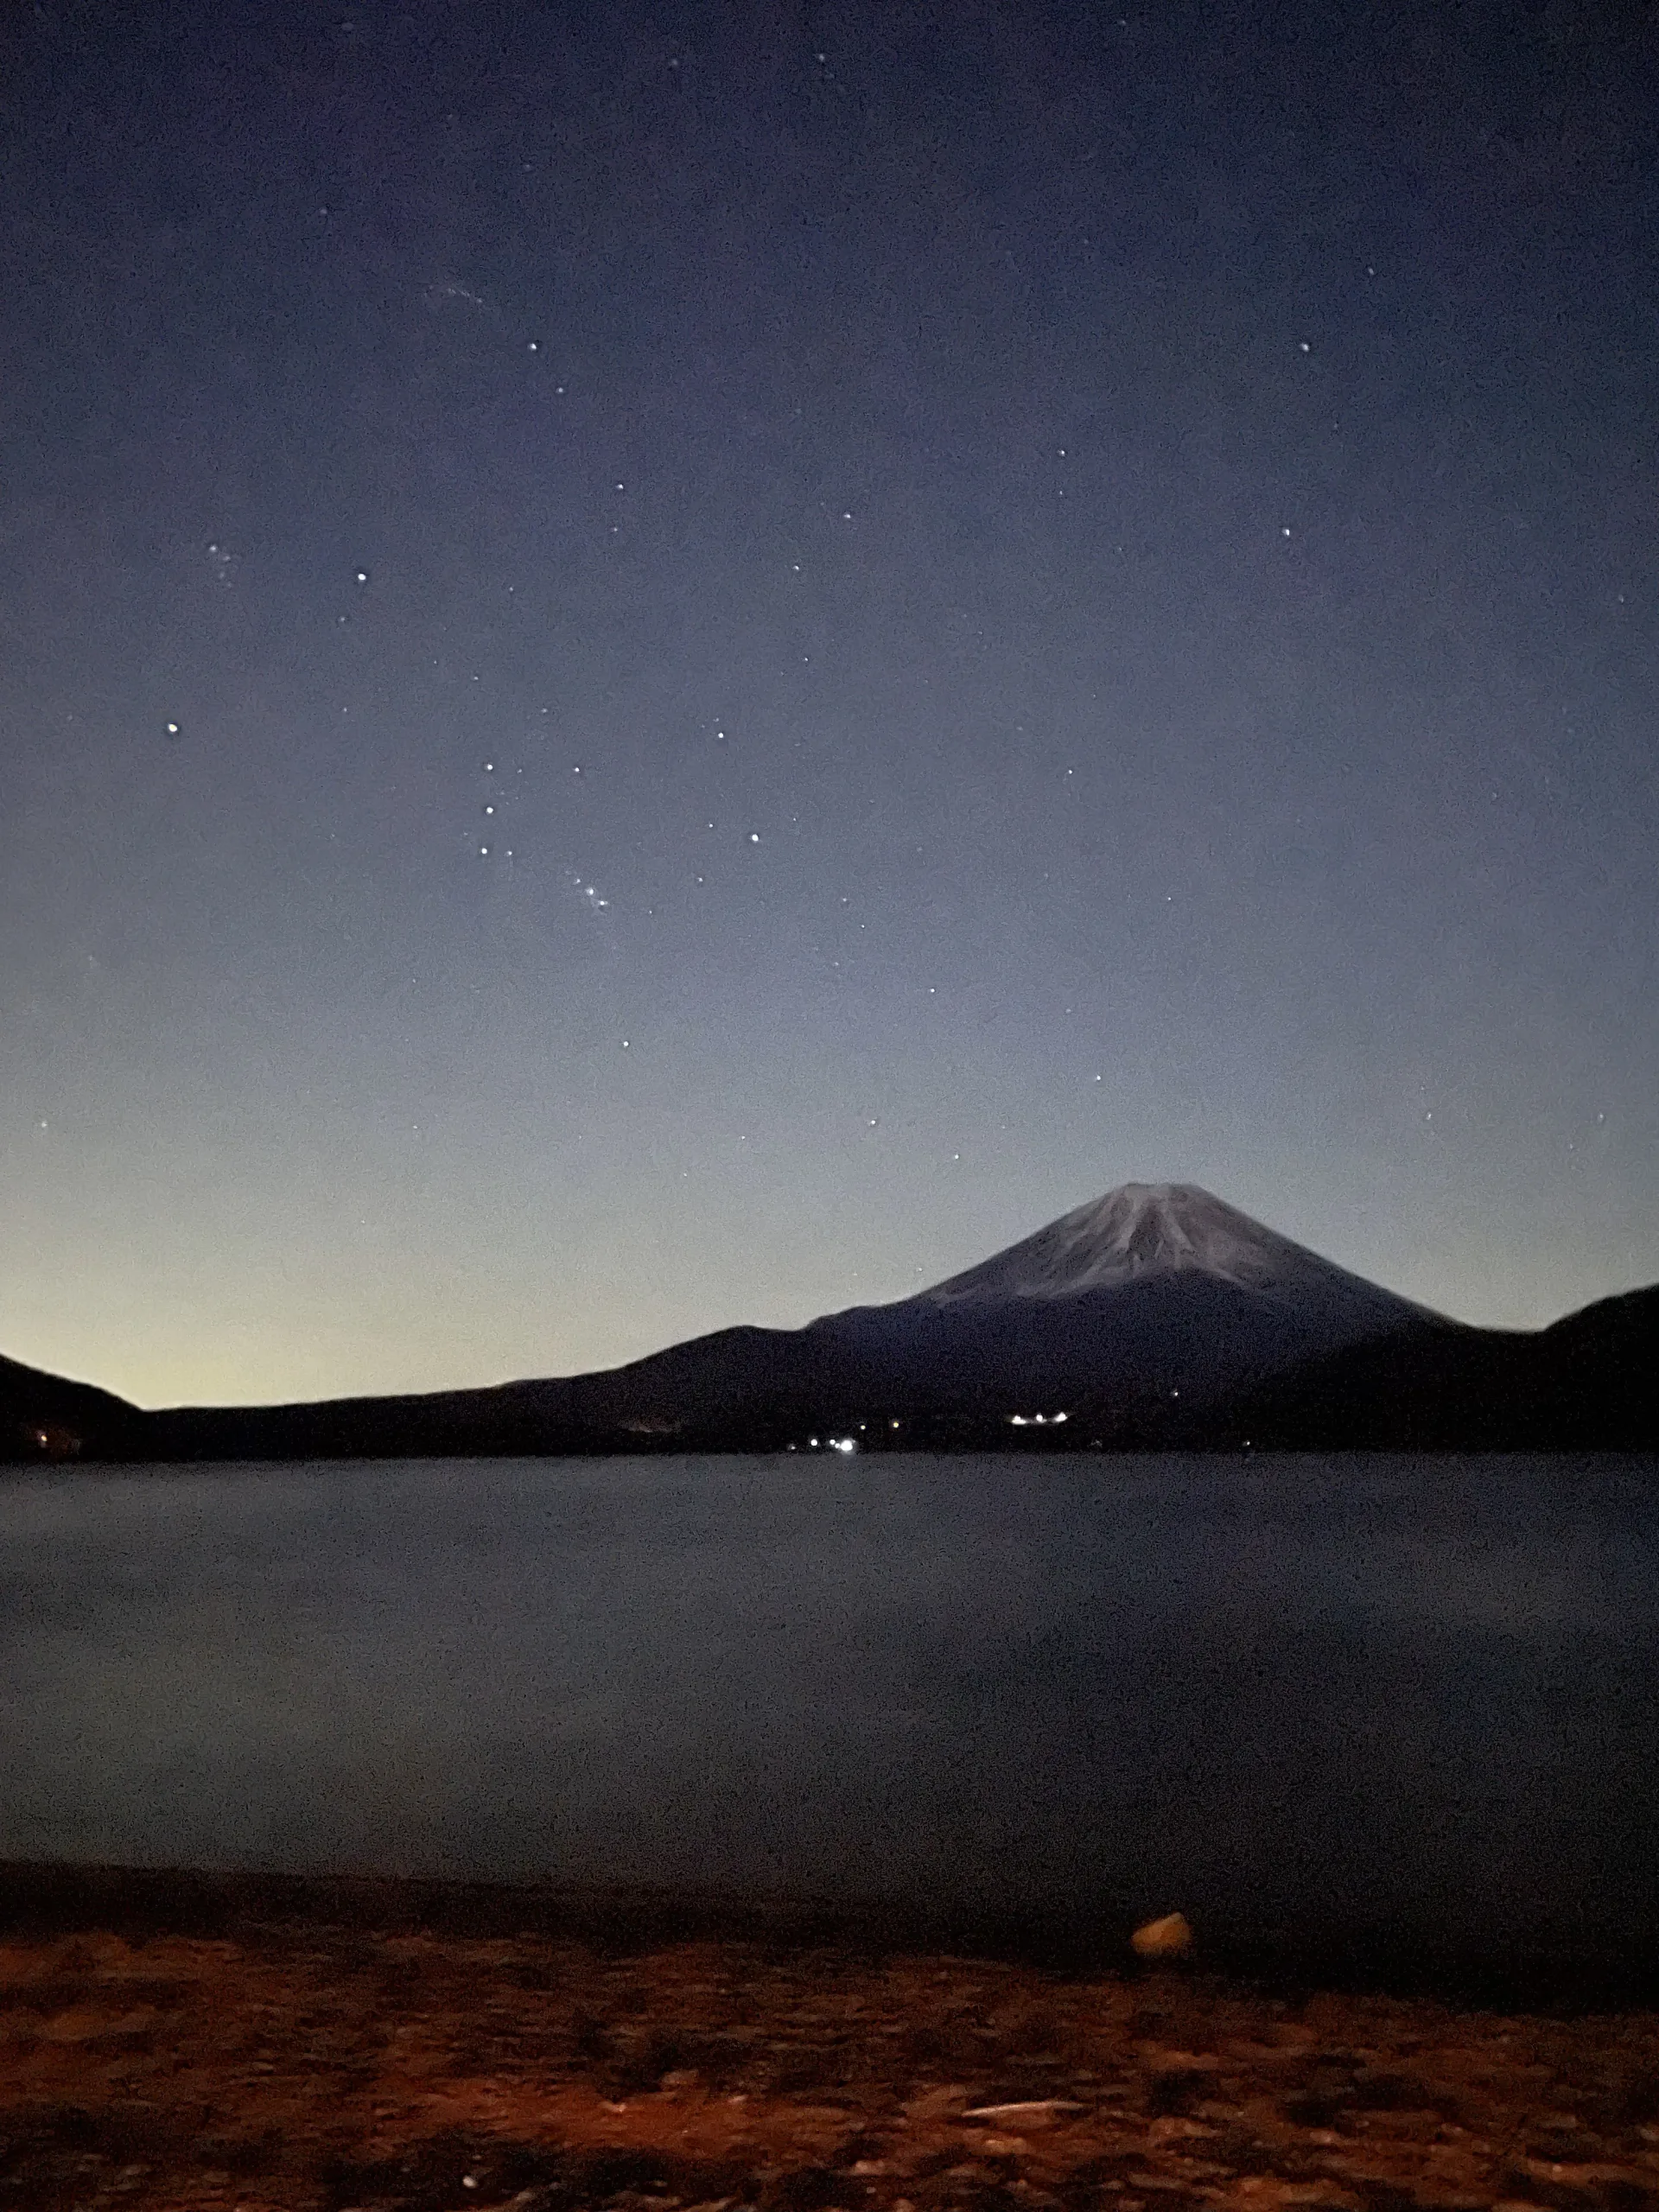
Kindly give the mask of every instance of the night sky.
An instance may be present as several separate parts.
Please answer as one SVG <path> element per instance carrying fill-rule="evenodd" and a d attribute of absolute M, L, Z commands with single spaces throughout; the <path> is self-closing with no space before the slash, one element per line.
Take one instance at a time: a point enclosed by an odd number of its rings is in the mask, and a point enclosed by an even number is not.
<path fill-rule="evenodd" d="M 1659 19 L 1589 4 L 853 4 L 493 0 L 17 0 L 0 36 L 0 1351 L 160 1404 L 444 1387 L 606 1365 L 733 1320 L 781 1323 L 920 1288 L 1126 1179 L 1192 1180 L 1354 1269 L 1469 1320 L 1528 1325 L 1659 1275 Z"/>

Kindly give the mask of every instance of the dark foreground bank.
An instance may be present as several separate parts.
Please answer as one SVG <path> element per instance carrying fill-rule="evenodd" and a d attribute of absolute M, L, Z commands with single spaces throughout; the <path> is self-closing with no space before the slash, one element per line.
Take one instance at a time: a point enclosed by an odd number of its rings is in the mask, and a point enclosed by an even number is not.
<path fill-rule="evenodd" d="M 1476 2009 L 1468 1989 L 1429 1987 L 1446 1961 L 1342 1960 L 1337 1986 L 1319 1980 L 1311 1951 L 1248 1960 L 1211 1941 L 1188 1971 L 1139 1971 L 1105 1919 L 1083 1943 L 1009 1919 L 955 1930 L 806 1905 L 755 1909 L 706 1897 L 10 1866 L 0 1871 L 0 2204 L 242 2209 L 242 2212 L 442 2212 L 464 2203 L 533 2211 L 1020 2212 L 1319 2206 L 1331 2212 L 1648 2211 L 1659 2204 L 1659 2015 L 1562 1980 L 1531 1991 L 1557 2012 Z"/>

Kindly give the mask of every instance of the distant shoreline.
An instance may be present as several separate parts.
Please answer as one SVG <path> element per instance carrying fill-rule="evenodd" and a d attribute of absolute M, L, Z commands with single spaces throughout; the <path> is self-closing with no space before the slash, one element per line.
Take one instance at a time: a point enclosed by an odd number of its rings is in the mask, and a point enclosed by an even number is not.
<path fill-rule="evenodd" d="M 766 1332 L 736 1332 L 610 1374 L 423 1395 L 262 1406 L 142 1410 L 105 1392 L 0 1359 L 0 1464 L 156 1463 L 484 1458 L 881 1452 L 1065 1455 L 1389 1451 L 1492 1453 L 1659 1451 L 1659 1287 L 1608 1300 L 1532 1336 L 1455 1327 L 1411 1329 L 1305 1361 L 1207 1398 L 1177 1387 L 1033 1390 L 1026 1402 L 923 1370 L 887 1393 L 805 1395 L 798 1380 L 768 1382 Z M 699 1382 L 704 1402 L 671 1413 L 651 1405 L 691 1353 L 725 1376 Z"/>

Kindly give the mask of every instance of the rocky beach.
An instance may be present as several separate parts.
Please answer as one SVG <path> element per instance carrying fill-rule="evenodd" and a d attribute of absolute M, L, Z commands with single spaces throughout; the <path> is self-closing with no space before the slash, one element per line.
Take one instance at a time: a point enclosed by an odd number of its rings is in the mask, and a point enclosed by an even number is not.
<path fill-rule="evenodd" d="M 561 1906 L 456 1885 L 288 1882 L 12 1867 L 0 1893 L 0 2205 L 41 2212 L 120 2206 L 208 2212 L 442 2212 L 456 2206 L 628 2212 L 1184 2212 L 1308 2206 L 1339 2212 L 1641 2211 L 1659 2204 L 1659 2011 L 1541 1982 L 1498 2005 L 1418 1962 L 1325 1975 L 1217 1970 L 1213 1961 L 1042 1956 L 1006 1942 L 928 1947 L 896 1930 L 615 1897 Z"/>

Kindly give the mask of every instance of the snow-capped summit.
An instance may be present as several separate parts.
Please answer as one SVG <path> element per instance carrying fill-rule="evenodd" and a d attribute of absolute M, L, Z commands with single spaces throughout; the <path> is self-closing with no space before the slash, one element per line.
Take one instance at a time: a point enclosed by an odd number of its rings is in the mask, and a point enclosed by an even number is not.
<path fill-rule="evenodd" d="M 921 1406 L 1094 1408 L 1109 1427 L 1122 1407 L 1156 1402 L 1193 1413 L 1250 1382 L 1357 1344 L 1452 1325 L 1313 1253 L 1192 1185 L 1130 1183 L 1070 1212 L 979 1265 L 893 1303 L 849 1309 L 812 1323 L 799 1334 L 825 1372 L 845 1379 L 849 1394 L 899 1413 Z"/>
<path fill-rule="evenodd" d="M 1376 1287 L 1268 1228 L 1195 1185 L 1130 1182 L 1070 1211 L 1004 1251 L 918 1294 L 914 1301 L 947 1306 L 963 1301 L 1069 1298 L 1083 1293 L 1120 1287 L 1150 1276 L 1191 1273 L 1203 1274 L 1246 1290 L 1303 1298 L 1319 1294 L 1321 1304 L 1338 1289 L 1376 1296 Z"/>

